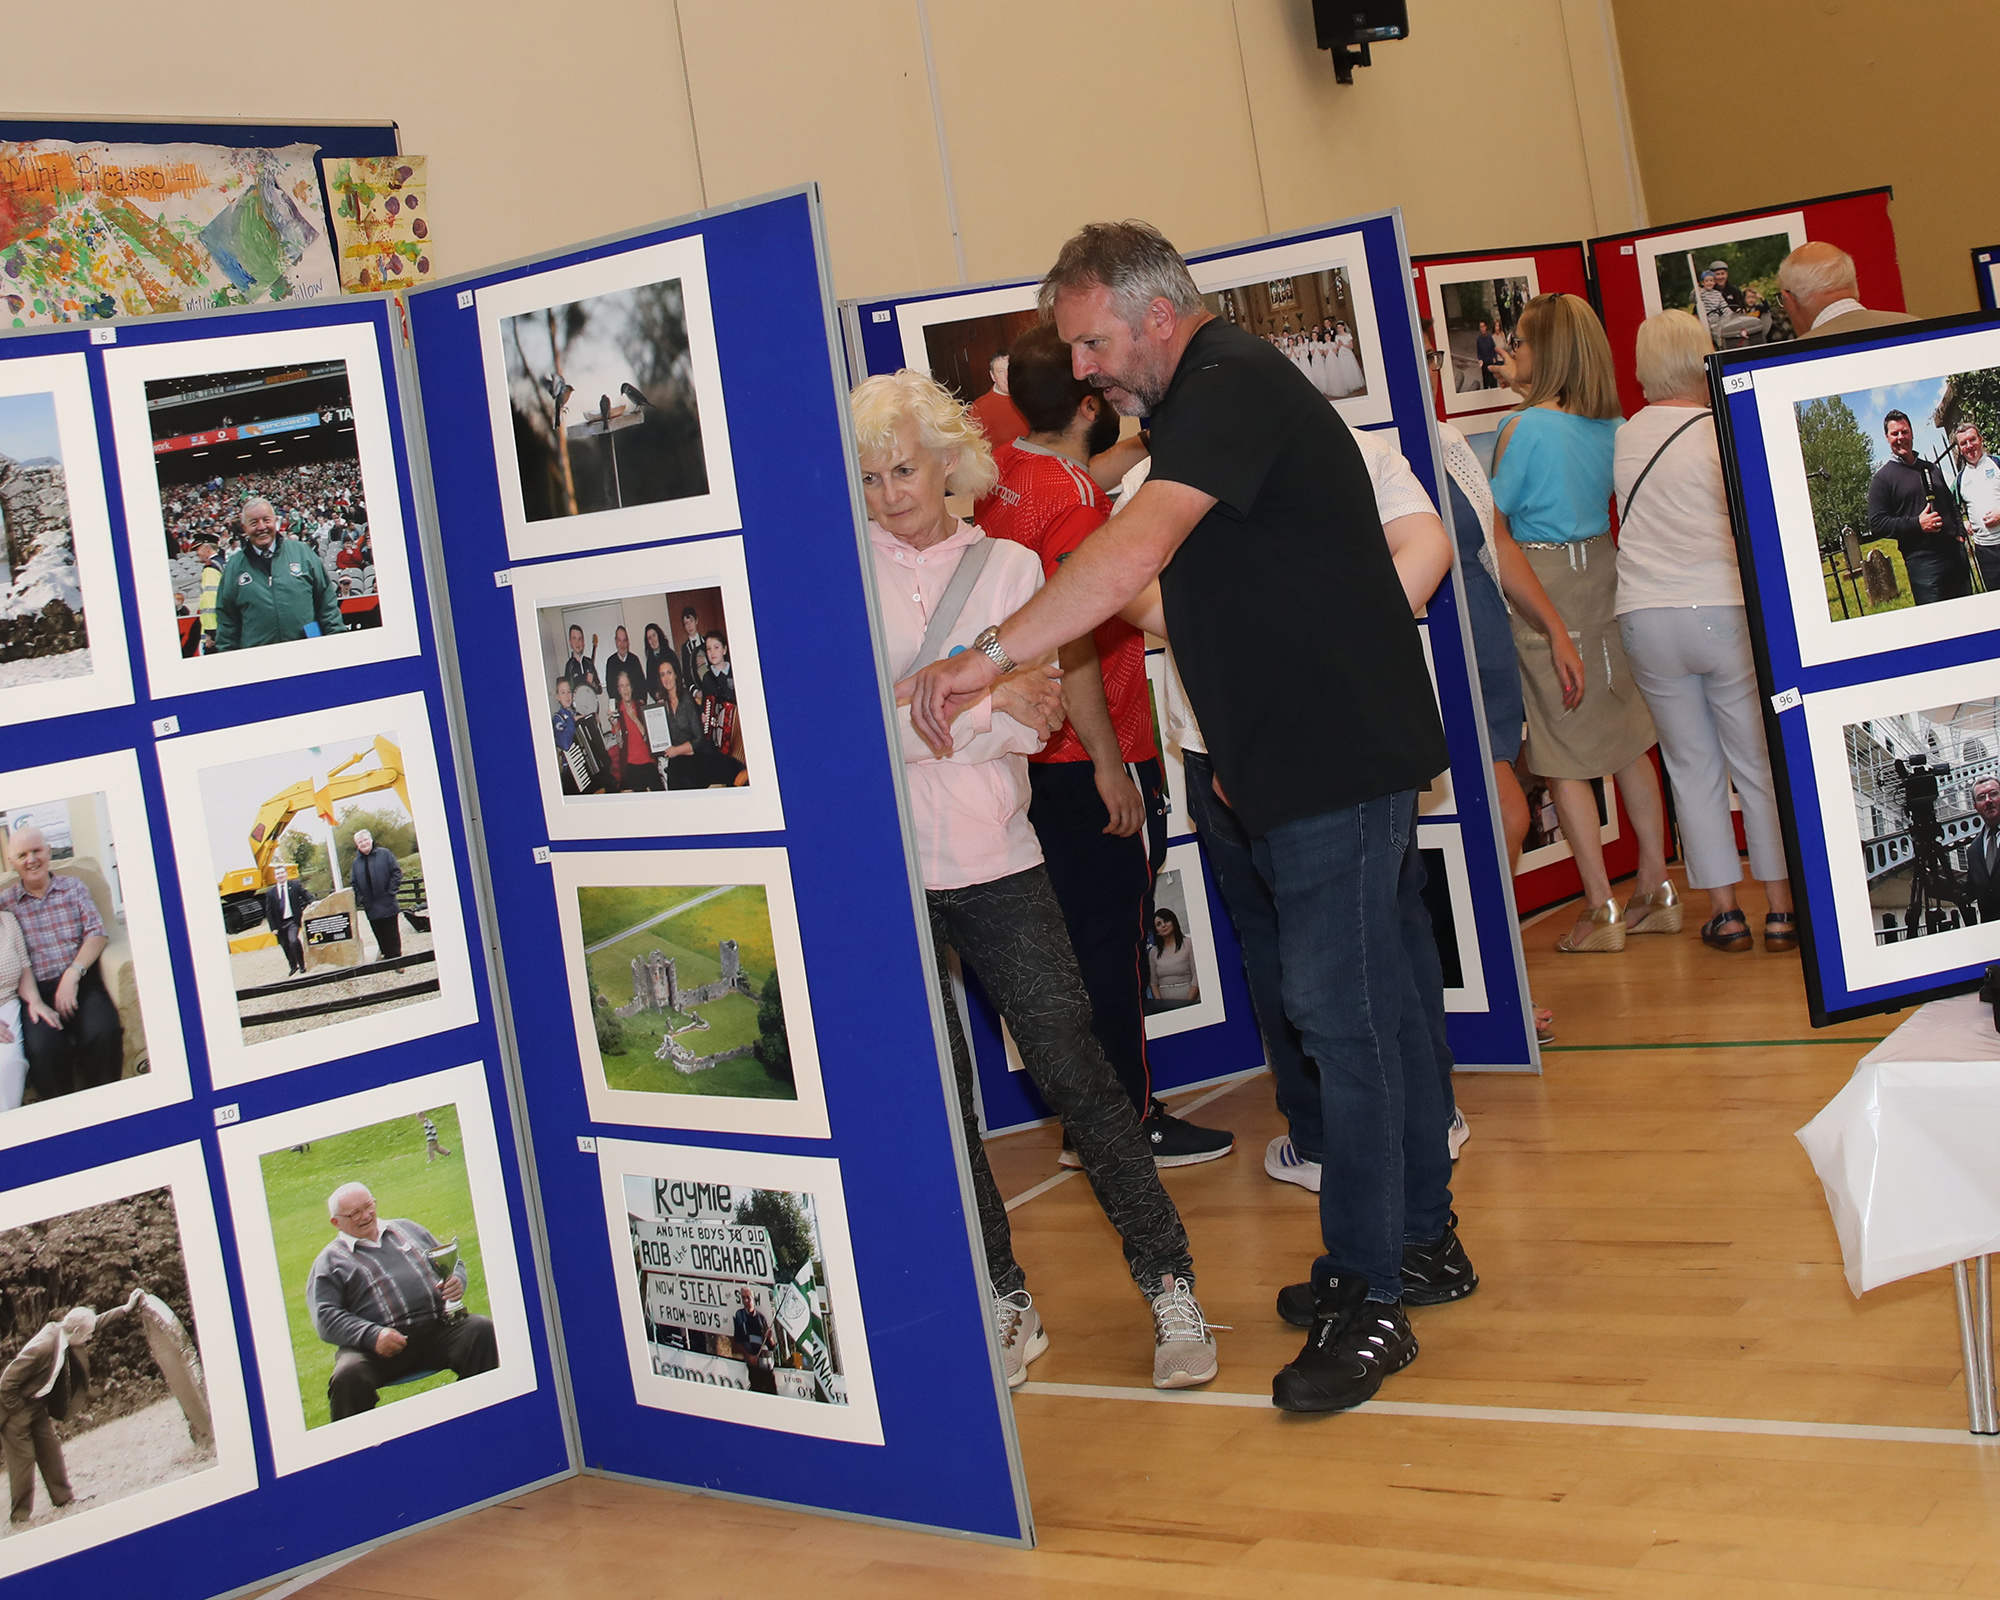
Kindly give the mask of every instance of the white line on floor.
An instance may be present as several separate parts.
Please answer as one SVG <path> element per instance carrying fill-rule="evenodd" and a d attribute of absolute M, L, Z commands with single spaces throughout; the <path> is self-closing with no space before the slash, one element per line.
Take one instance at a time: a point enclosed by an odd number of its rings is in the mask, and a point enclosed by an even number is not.
<path fill-rule="evenodd" d="M 1371 1401 L 1355 1409 L 1356 1413 L 1438 1420 L 1455 1420 L 1839 1439 L 1856 1441 L 1970 1445 L 2000 1449 L 2000 1436 L 1979 1436 L 1961 1430 L 1734 1418 L 1383 1401 Z M 1029 1382 L 1014 1391 L 1019 1394 L 1273 1409 L 1266 1395 L 1221 1391 L 1166 1391 L 1114 1386 Z"/>
<path fill-rule="evenodd" d="M 1258 1068 L 1233 1077 L 1185 1105 L 1175 1108 L 1175 1115 L 1184 1116 L 1223 1096 L 1266 1069 Z M 1069 1179 L 1080 1175 L 1080 1169 L 1061 1170 L 1006 1202 L 1004 1207 L 1010 1212 L 1041 1196 Z"/>
<path fill-rule="evenodd" d="M 351 1563 L 357 1557 L 348 1557 L 301 1573 L 261 1595 L 258 1600 L 286 1600 Z"/>

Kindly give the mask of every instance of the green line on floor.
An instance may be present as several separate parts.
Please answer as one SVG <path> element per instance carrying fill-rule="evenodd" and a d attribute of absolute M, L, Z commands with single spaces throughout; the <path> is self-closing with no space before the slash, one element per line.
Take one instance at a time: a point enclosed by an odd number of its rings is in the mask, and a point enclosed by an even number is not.
<path fill-rule="evenodd" d="M 1701 1049 L 1722 1049 L 1851 1044 L 1871 1045 L 1885 1041 L 1883 1037 L 1863 1036 L 1833 1036 L 1820 1038 L 1768 1040 L 1663 1042 L 1618 1044 L 1542 1045 L 1542 1053 Z"/>

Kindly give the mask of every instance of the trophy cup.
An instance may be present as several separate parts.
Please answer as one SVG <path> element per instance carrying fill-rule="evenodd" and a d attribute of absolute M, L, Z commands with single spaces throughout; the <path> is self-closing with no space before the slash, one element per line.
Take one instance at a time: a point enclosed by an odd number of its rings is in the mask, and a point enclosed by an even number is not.
<path fill-rule="evenodd" d="M 425 1253 L 441 1284 L 450 1282 L 459 1262 L 459 1242 L 455 1237 L 450 1241 Z M 464 1318 L 466 1313 L 460 1288 L 458 1298 L 446 1298 L 443 1307 L 443 1319 L 448 1325 Z"/>

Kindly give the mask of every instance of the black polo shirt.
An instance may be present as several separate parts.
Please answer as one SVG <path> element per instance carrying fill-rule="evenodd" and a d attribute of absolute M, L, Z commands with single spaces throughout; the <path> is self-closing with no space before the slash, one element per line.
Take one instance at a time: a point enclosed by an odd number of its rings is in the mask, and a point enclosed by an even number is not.
<path fill-rule="evenodd" d="M 1340 415 L 1291 361 L 1269 343 L 1218 319 L 1196 331 L 1151 422 L 1152 479 L 1186 484 L 1217 500 L 1161 574 L 1165 616 L 1179 669 L 1227 796 L 1251 833 L 1428 783 L 1449 761 L 1416 623 L 1384 540 L 1367 465 Z"/>

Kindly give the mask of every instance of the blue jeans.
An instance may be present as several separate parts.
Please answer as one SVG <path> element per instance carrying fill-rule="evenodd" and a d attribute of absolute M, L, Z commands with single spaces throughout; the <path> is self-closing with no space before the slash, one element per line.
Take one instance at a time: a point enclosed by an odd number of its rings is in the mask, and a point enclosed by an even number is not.
<path fill-rule="evenodd" d="M 1451 1060 L 1444 1034 L 1441 966 L 1422 896 L 1425 874 L 1415 842 L 1415 793 L 1405 792 L 1289 823 L 1253 840 L 1211 787 L 1212 769 L 1205 756 L 1186 754 L 1188 802 L 1244 950 L 1246 972 L 1277 1094 L 1298 1154 L 1322 1164 L 1320 1199 L 1325 1273 L 1362 1276 L 1376 1295 L 1398 1295 L 1402 1244 L 1435 1240 L 1447 1226 L 1451 1200 L 1447 1129 L 1452 1117 Z"/>

